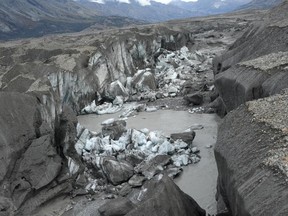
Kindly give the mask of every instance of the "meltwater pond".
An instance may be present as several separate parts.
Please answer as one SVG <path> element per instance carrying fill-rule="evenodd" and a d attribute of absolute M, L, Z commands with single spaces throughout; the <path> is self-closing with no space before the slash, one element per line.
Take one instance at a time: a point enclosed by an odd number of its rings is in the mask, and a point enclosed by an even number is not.
<path fill-rule="evenodd" d="M 180 176 L 175 179 L 175 183 L 186 193 L 195 199 L 201 207 L 205 209 L 209 214 L 216 214 L 216 203 L 215 198 L 217 178 L 217 169 L 213 151 L 214 146 L 216 142 L 218 117 L 213 114 L 192 114 L 186 111 L 160 110 L 154 112 L 140 112 L 137 116 L 127 118 L 127 128 L 131 128 L 140 129 L 147 128 L 151 131 L 156 130 L 161 131 L 168 136 L 172 133 L 178 132 L 182 132 L 194 125 L 198 124 L 203 126 L 204 128 L 200 130 L 195 130 L 196 136 L 193 142 L 193 146 L 197 146 L 200 151 L 201 158 L 200 163 L 188 165 L 184 170 Z M 77 116 L 80 124 L 92 131 L 99 132 L 101 131 L 101 122 L 107 119 L 112 118 L 117 119 L 120 114 L 121 113 L 98 115 L 94 114 Z"/>

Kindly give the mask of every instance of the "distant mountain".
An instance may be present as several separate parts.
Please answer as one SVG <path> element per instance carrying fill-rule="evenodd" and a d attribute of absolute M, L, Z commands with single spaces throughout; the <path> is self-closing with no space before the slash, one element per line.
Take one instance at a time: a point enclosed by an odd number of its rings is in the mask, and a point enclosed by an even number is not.
<path fill-rule="evenodd" d="M 181 8 L 171 4 L 163 4 L 158 2 L 152 1 L 141 2 L 134 0 L 130 0 L 126 2 L 120 2 L 116 0 L 108 0 L 99 4 L 100 1 L 96 2 L 89 0 L 78 0 L 78 2 L 85 6 L 97 11 L 102 15 L 107 15 L 112 16 L 110 15 L 127 16 L 135 19 L 144 20 L 150 22 L 156 22 L 169 20 L 174 19 L 178 19 L 196 16 L 201 16 L 206 15 L 206 13 L 190 10 L 184 9 L 186 8 Z"/>
<path fill-rule="evenodd" d="M 78 3 L 71 0 L 0 0 L 0 39 L 8 39 L 40 36 L 53 33 L 58 33 L 79 31 L 93 25 L 97 26 L 100 29 L 114 26 L 118 27 L 130 24 L 144 23 L 134 19 L 115 16 L 109 17 L 101 15 L 96 10 L 92 10 Z"/>
<path fill-rule="evenodd" d="M 137 19 L 144 20 L 151 22 L 155 22 L 192 17 L 199 16 L 203 16 L 228 12 L 233 11 L 241 5 L 248 3 L 251 0 L 199 0 L 195 2 L 192 1 L 182 0 L 138 0 L 73 0 L 85 6 L 95 10 L 104 15 L 113 15 L 126 16 Z"/>
<path fill-rule="evenodd" d="M 239 10 L 250 9 L 268 9 L 272 7 L 276 6 L 283 2 L 283 0 L 253 0 L 247 4 L 243 5 L 238 8 Z M 288 14 L 288 11 L 287 12 Z"/>
<path fill-rule="evenodd" d="M 239 9 L 267 8 L 280 3 L 283 0 L 254 0 L 250 2 L 251 0 L 161 0 L 0 0 L 0 40 L 28 37 L 42 36 L 48 34 L 80 31 L 91 26 L 95 29 L 101 29 L 115 27 L 120 27 L 132 24 L 140 24 L 146 22 L 157 22 L 175 19 L 180 19 L 198 16 L 203 16 L 229 12 Z"/>
<path fill-rule="evenodd" d="M 234 10 L 244 4 L 246 4 L 252 0 L 199 0 L 195 2 L 190 2 L 178 0 L 173 0 L 170 4 L 178 6 L 178 7 L 196 11 L 203 13 L 207 15 L 224 13 L 233 11 Z"/>

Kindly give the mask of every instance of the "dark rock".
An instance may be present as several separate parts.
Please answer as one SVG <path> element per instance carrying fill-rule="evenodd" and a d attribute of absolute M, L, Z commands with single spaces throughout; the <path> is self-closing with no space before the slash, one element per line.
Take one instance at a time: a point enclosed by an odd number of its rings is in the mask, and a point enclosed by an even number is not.
<path fill-rule="evenodd" d="M 150 179 L 155 175 L 159 173 L 163 170 L 163 167 L 171 162 L 171 157 L 167 155 L 158 155 L 149 161 L 144 161 L 138 165 L 135 169 L 136 172 L 141 173 L 148 179 Z"/>
<path fill-rule="evenodd" d="M 112 124 L 108 125 L 104 125 L 102 128 L 102 132 L 103 136 L 110 136 L 110 138 L 114 140 L 118 140 L 126 130 L 126 122 L 123 120 L 116 120 L 118 121 L 114 121 Z"/>
<path fill-rule="evenodd" d="M 127 162 L 125 161 L 118 161 L 115 159 L 111 157 L 105 157 L 107 158 L 103 158 L 103 161 L 101 165 L 103 171 L 108 180 L 114 185 L 117 185 L 128 180 L 129 178 L 133 176 L 134 172 L 133 166 Z"/>
<path fill-rule="evenodd" d="M 171 167 L 171 165 L 165 170 L 165 174 L 167 174 L 170 178 L 174 178 L 178 176 L 183 170 L 181 167 L 177 167 L 173 165 Z"/>
<path fill-rule="evenodd" d="M 145 157 L 145 155 L 140 152 L 138 153 L 137 151 L 137 154 L 133 152 L 134 153 L 131 153 L 127 155 L 126 156 L 126 161 L 128 162 L 134 167 L 142 162 Z"/>
<path fill-rule="evenodd" d="M 155 177 L 144 185 L 143 186 L 143 190 L 140 192 L 141 196 L 139 194 L 141 201 L 138 206 L 128 213 L 127 216 L 158 216 L 162 215 L 169 216 L 179 215 L 184 216 L 205 216 L 206 212 L 190 197 L 186 194 L 182 192 L 176 184 L 167 176 L 160 175 Z"/>
<path fill-rule="evenodd" d="M 201 105 L 203 102 L 203 95 L 200 93 L 196 93 L 192 94 L 188 94 L 184 96 L 184 100 L 188 102 L 190 104 L 192 103 L 194 105 Z"/>
<path fill-rule="evenodd" d="M 162 92 L 157 92 L 155 96 L 157 98 L 155 99 L 160 99 L 164 97 L 162 96 L 164 96 Z"/>
<path fill-rule="evenodd" d="M 180 139 L 188 144 L 192 144 L 192 142 L 194 139 L 196 134 L 195 131 L 190 131 L 190 132 L 174 133 L 170 135 L 171 139 L 175 140 Z"/>
<path fill-rule="evenodd" d="M 185 82 L 182 86 L 182 93 L 183 95 L 192 94 L 199 91 L 203 90 L 203 84 L 201 83 L 196 83 L 192 81 L 185 81 Z"/>
<path fill-rule="evenodd" d="M 223 117 L 227 114 L 227 110 L 225 105 L 221 97 L 219 97 L 206 106 L 209 108 L 215 109 L 216 113 L 220 116 Z"/>
<path fill-rule="evenodd" d="M 130 186 L 131 185 L 133 187 L 138 187 L 142 186 L 143 182 L 145 181 L 145 177 L 143 176 L 138 175 L 134 175 L 134 176 L 130 178 L 128 182 Z"/>
<path fill-rule="evenodd" d="M 215 90 L 210 94 L 210 102 L 213 102 L 216 98 L 217 100 L 218 95 L 219 97 L 219 92 Z"/>
<path fill-rule="evenodd" d="M 123 216 L 125 215 L 136 207 L 129 199 L 122 197 L 121 197 L 114 199 L 110 200 L 101 206 L 100 207 L 98 210 L 101 216 Z"/>
<path fill-rule="evenodd" d="M 120 197 L 121 196 L 125 196 L 129 194 L 132 190 L 132 187 L 127 183 L 125 183 L 125 184 L 119 192 Z"/>

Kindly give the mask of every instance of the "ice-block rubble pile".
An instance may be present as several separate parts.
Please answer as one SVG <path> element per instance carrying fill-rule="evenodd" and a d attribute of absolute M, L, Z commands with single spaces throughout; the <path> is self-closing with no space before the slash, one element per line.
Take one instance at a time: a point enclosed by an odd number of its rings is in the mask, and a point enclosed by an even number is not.
<path fill-rule="evenodd" d="M 98 133 L 92 132 L 78 124 L 77 129 L 77 134 L 78 140 L 75 146 L 76 151 L 82 158 L 86 166 L 85 171 L 86 178 L 89 179 L 89 183 L 86 187 L 87 190 L 92 190 L 96 191 L 103 190 L 110 184 L 115 186 L 120 185 L 125 182 L 128 182 L 130 186 L 135 187 L 142 186 L 143 181 L 151 179 L 155 175 L 159 173 L 166 173 L 172 178 L 182 171 L 181 167 L 192 163 L 196 163 L 200 161 L 199 150 L 191 145 L 195 135 L 195 131 L 188 131 L 181 133 L 172 134 L 168 137 L 164 136 L 160 131 L 151 131 L 145 128 L 141 130 L 131 129 L 126 129 L 126 122 L 123 120 L 108 119 L 102 123 L 102 131 Z M 76 173 L 79 168 L 76 161 L 73 161 L 70 157 L 69 168 L 71 174 Z"/>
<path fill-rule="evenodd" d="M 154 54 L 155 64 L 152 68 L 146 68 L 139 70 L 131 77 L 124 77 L 123 79 L 114 81 L 105 87 L 103 91 L 96 100 L 82 109 L 81 113 L 84 114 L 94 113 L 99 114 L 114 113 L 122 109 L 124 103 L 128 101 L 139 101 L 143 100 L 154 101 L 163 98 L 181 96 L 202 91 L 209 91 L 209 87 L 207 85 L 208 80 L 206 72 L 211 72 L 212 62 L 214 54 L 204 50 L 191 52 L 187 47 L 183 47 L 179 50 L 171 51 L 161 48 Z"/>

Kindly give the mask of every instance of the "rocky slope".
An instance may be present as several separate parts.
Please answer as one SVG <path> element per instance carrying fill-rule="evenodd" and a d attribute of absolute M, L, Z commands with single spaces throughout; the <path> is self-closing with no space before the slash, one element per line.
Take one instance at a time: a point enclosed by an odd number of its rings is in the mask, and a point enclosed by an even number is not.
<path fill-rule="evenodd" d="M 239 7 L 238 9 L 241 10 L 245 10 L 250 9 L 248 10 L 255 9 L 268 9 L 276 6 L 283 2 L 283 0 L 268 0 L 270 1 L 264 0 L 252 0 L 252 1 L 246 4 Z"/>
<path fill-rule="evenodd" d="M 77 135 L 75 113 L 79 111 L 96 97 L 97 92 L 105 96 L 114 81 L 120 88 L 116 92 L 122 90 L 122 86 L 127 86 L 128 80 L 136 74 L 136 79 L 131 83 L 142 91 L 145 86 L 160 87 L 149 79 L 156 76 L 156 68 L 157 62 L 163 62 L 162 73 L 167 66 L 173 76 L 181 71 L 177 61 L 187 61 L 187 68 L 190 64 L 192 74 L 201 73 L 206 70 L 211 72 L 211 68 L 205 69 L 198 68 L 202 61 L 211 66 L 211 57 L 221 52 L 239 36 L 241 32 L 254 17 L 249 14 L 239 14 L 217 18 L 213 17 L 165 23 L 156 25 L 96 32 L 90 31 L 74 34 L 58 35 L 35 39 L 7 42 L 0 44 L 1 54 L 0 62 L 1 116 L 1 175 L 1 199 L 0 203 L 1 214 L 28 215 L 34 214 L 42 215 L 55 210 L 64 213 L 72 207 L 76 215 L 86 215 L 79 211 L 73 200 L 62 198 L 68 195 L 75 196 L 80 195 L 74 200 L 79 200 L 82 209 L 98 213 L 101 198 L 117 197 L 121 191 L 126 194 L 124 185 L 105 184 L 101 191 L 95 190 L 93 184 L 85 190 L 89 180 L 84 174 L 85 168 L 75 145 L 77 141 L 81 142 L 82 132 Z M 204 213 L 191 199 L 184 195 L 167 180 L 168 187 L 163 187 L 161 174 L 154 176 L 160 185 L 159 191 L 169 197 L 171 193 L 179 195 L 185 212 L 196 210 L 200 215 Z M 131 166 L 107 157 L 104 161 L 108 170 L 116 164 L 120 166 L 126 181 L 135 172 Z M 142 189 L 132 190 L 132 201 L 147 190 L 144 185 Z M 91 174 L 97 176 L 105 167 L 100 170 L 94 167 Z M 151 195 L 147 199 L 148 203 L 158 198 Z M 140 210 L 146 205 L 144 200 L 139 205 Z M 166 82 L 170 85 L 175 78 L 169 78 Z M 87 195 L 91 200 L 83 199 L 81 195 Z M 98 204 L 92 203 L 92 199 L 97 199 Z M 171 209 L 168 205 L 165 211 L 170 212 Z M 108 180 L 115 183 L 106 173 Z M 140 79 L 142 85 L 136 85 Z M 159 204 L 166 201 L 159 199 Z M 176 206 L 173 211 L 177 212 Z"/>
<path fill-rule="evenodd" d="M 247 103 L 228 113 L 218 132 L 218 138 L 215 150 L 215 155 L 219 172 L 218 183 L 218 191 L 223 196 L 226 203 L 233 215 L 287 215 L 288 211 L 288 207 L 287 203 L 288 193 L 287 178 L 288 180 L 287 143 L 287 92 L 282 95 L 277 95 L 267 98 Z"/>
<path fill-rule="evenodd" d="M 256 23 L 239 39 L 235 42 L 225 54 L 214 59 L 215 85 L 219 92 L 218 105 L 219 109 L 228 113 L 219 129 L 215 153 L 219 173 L 218 182 L 218 191 L 224 198 L 233 215 L 284 215 L 288 214 L 287 197 L 287 159 L 286 120 L 287 108 L 285 104 L 287 99 L 287 53 L 288 49 L 287 42 L 287 13 L 288 1 L 284 1 L 280 6 L 272 9 L 262 21 Z"/>
<path fill-rule="evenodd" d="M 214 63 L 215 85 L 219 91 L 221 100 L 223 103 L 223 109 L 230 111 L 246 101 L 279 93 L 283 89 L 287 87 L 285 80 L 286 76 L 285 70 L 287 70 L 287 58 L 286 54 L 287 50 L 287 13 L 287 1 L 276 8 L 272 9 L 262 22 L 256 23 L 237 41 L 230 48 L 225 54 L 214 59 Z"/>
<path fill-rule="evenodd" d="M 50 0 L 52 1 L 34 0 L 24 1 L 16 0 L 12 1 L 8 0 L 2 0 L 0 3 L 0 40 L 9 40 L 17 38 L 35 37 L 50 34 L 80 31 L 92 25 L 94 25 L 99 29 L 115 27 L 121 27 L 126 25 L 144 23 L 134 19 L 116 16 L 110 16 L 101 15 L 96 11 L 70 0 Z"/>

